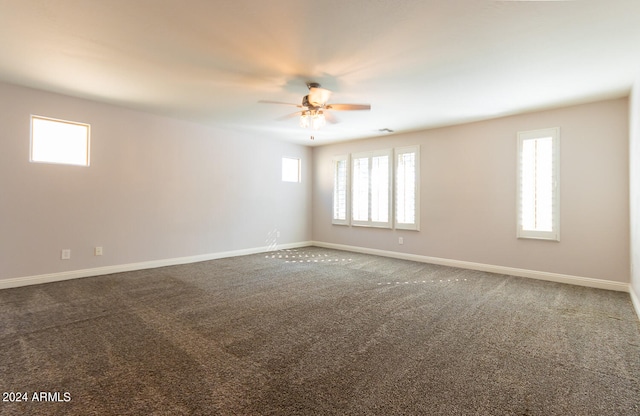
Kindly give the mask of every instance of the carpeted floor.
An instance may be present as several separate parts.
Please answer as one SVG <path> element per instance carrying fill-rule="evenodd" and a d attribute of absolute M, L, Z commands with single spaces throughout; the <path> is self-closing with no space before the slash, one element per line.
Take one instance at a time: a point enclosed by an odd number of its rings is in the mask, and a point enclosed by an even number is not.
<path fill-rule="evenodd" d="M 0 291 L 0 388 L 6 401 L 0 403 L 1 415 L 512 415 L 640 415 L 640 324 L 627 294 L 318 248 L 306 248 L 98 277 Z M 27 393 L 26 401 L 18 402 L 16 392 Z"/>

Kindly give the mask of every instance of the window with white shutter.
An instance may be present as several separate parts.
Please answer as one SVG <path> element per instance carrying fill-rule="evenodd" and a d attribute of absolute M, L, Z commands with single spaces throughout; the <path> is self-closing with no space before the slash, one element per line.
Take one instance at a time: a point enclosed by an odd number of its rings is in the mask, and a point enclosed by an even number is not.
<path fill-rule="evenodd" d="M 396 161 L 395 174 L 395 229 L 419 230 L 419 146 L 395 148 Z"/>
<path fill-rule="evenodd" d="M 518 132 L 518 204 L 517 237 L 554 240 L 559 242 L 559 127 L 539 130 L 522 132 Z"/>
<path fill-rule="evenodd" d="M 349 223 L 348 210 L 349 205 L 348 203 L 349 167 L 348 165 L 349 159 L 347 155 L 335 157 L 333 161 L 334 182 L 333 203 L 333 214 L 332 223 L 345 225 Z"/>
<path fill-rule="evenodd" d="M 351 196 L 352 224 L 356 225 L 391 228 L 391 172 L 392 162 L 390 150 L 377 151 L 353 154 L 351 159 L 352 169 Z"/>

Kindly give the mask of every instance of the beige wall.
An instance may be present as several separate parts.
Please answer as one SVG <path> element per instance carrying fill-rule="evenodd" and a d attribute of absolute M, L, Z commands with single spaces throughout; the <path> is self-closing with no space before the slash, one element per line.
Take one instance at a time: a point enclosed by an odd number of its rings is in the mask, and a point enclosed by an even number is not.
<path fill-rule="evenodd" d="M 14 278 L 231 251 L 264 247 L 275 242 L 283 244 L 310 240 L 311 184 L 311 150 L 307 147 L 262 139 L 108 105 L 0 83 L 0 279 Z M 29 163 L 29 130 L 31 114 L 91 123 L 91 167 L 80 167 Z M 281 160 L 283 156 L 302 158 L 303 184 L 281 183 Z M 72 260 L 60 261 L 60 249 L 72 249 Z M 98 258 L 93 255 L 93 246 L 104 246 L 104 255 Z"/>
<path fill-rule="evenodd" d="M 639 87 L 634 88 L 631 113 L 626 98 L 496 119 L 489 121 L 313 148 L 272 141 L 85 100 L 0 83 L 0 279 L 22 277 L 263 247 L 275 242 L 283 244 L 315 241 L 501 266 L 623 282 L 630 280 L 629 165 L 629 126 L 632 125 L 631 160 L 640 166 Z M 332 157 L 338 154 L 416 144 L 421 144 L 421 232 L 357 228 L 331 225 Z M 515 239 L 516 131 L 560 126 L 561 130 L 561 242 Z M 29 163 L 29 115 L 35 114 L 92 123 L 91 167 L 87 168 Z M 281 156 L 300 157 L 303 162 L 303 184 L 280 182 Z M 640 175 L 632 169 L 631 210 L 637 213 Z M 640 245 L 637 216 L 630 233 L 635 247 Z M 71 248 L 72 260 L 60 261 L 60 249 Z M 632 280 L 637 294 L 640 290 L 637 265 Z M 93 257 L 93 246 L 104 246 L 104 256 Z M 404 237 L 404 245 L 398 245 L 398 236 Z M 640 260 L 632 256 L 635 266 Z"/>
<path fill-rule="evenodd" d="M 622 282 L 629 282 L 628 99 L 619 99 L 502 118 L 476 123 L 314 148 L 314 194 L 313 237 L 315 241 L 484 264 Z M 414 144 L 421 145 L 421 231 L 416 232 L 331 225 L 332 187 L 331 160 L 334 155 Z M 516 132 L 549 127 L 561 127 L 561 242 L 516 239 Z M 404 245 L 398 245 L 398 236 L 404 237 Z"/>

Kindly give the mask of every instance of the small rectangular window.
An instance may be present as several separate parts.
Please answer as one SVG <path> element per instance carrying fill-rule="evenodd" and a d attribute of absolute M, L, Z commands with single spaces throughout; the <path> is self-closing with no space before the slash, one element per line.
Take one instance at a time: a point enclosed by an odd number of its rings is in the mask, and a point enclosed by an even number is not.
<path fill-rule="evenodd" d="M 518 133 L 518 223 L 517 234 L 518 238 L 533 238 L 559 241 L 559 129 L 555 128 L 545 129 Z"/>
<path fill-rule="evenodd" d="M 301 182 L 301 159 L 282 157 L 282 181 L 287 182 Z"/>
<path fill-rule="evenodd" d="M 348 179 L 349 175 L 348 156 L 346 155 L 335 157 L 333 163 L 334 181 L 333 204 L 333 213 L 332 224 L 349 224 L 348 211 L 348 187 L 349 183 Z"/>
<path fill-rule="evenodd" d="M 85 166 L 89 166 L 90 130 L 90 125 L 81 123 L 55 119 L 31 115 L 31 151 L 30 158 L 31 162 L 52 163 Z"/>

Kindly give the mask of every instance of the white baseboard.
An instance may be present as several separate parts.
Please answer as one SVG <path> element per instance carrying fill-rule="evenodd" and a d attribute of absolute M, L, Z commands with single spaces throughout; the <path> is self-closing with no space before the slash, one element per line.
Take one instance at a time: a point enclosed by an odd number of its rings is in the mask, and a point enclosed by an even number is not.
<path fill-rule="evenodd" d="M 310 242 L 298 242 L 300 243 L 279 244 L 275 246 L 268 246 L 199 255 L 126 264 L 79 270 L 23 277 L 4 279 L 0 279 L 0 289 L 4 289 L 32 285 L 55 282 L 59 281 L 117 273 L 161 267 L 199 262 L 217 259 L 262 253 L 277 250 L 305 247 L 313 244 Z"/>
<path fill-rule="evenodd" d="M 434 257 L 353 246 L 315 241 L 307 241 L 273 246 L 253 248 L 191 256 L 118 265 L 23 277 L 4 279 L 0 279 L 0 289 L 11 288 L 102 275 L 198 262 L 267 252 L 276 250 L 298 248 L 309 246 L 314 246 L 408 260 L 454 267 L 529 278 L 616 291 L 629 292 L 636 312 L 640 319 L 640 300 L 629 284 L 598 279 L 561 274 L 522 269 Z"/>
<path fill-rule="evenodd" d="M 514 276 L 531 278 L 541 280 L 596 288 L 616 291 L 629 292 L 630 288 L 628 283 L 616 282 L 605 280 L 539 271 L 492 265 L 449 259 L 375 249 L 314 241 L 313 244 L 315 246 L 382 256 L 441 265 Z"/>
<path fill-rule="evenodd" d="M 640 319 L 640 299 L 634 289 L 630 284 L 629 286 L 629 291 L 632 303 L 634 307 L 636 313 L 639 319 Z"/>

